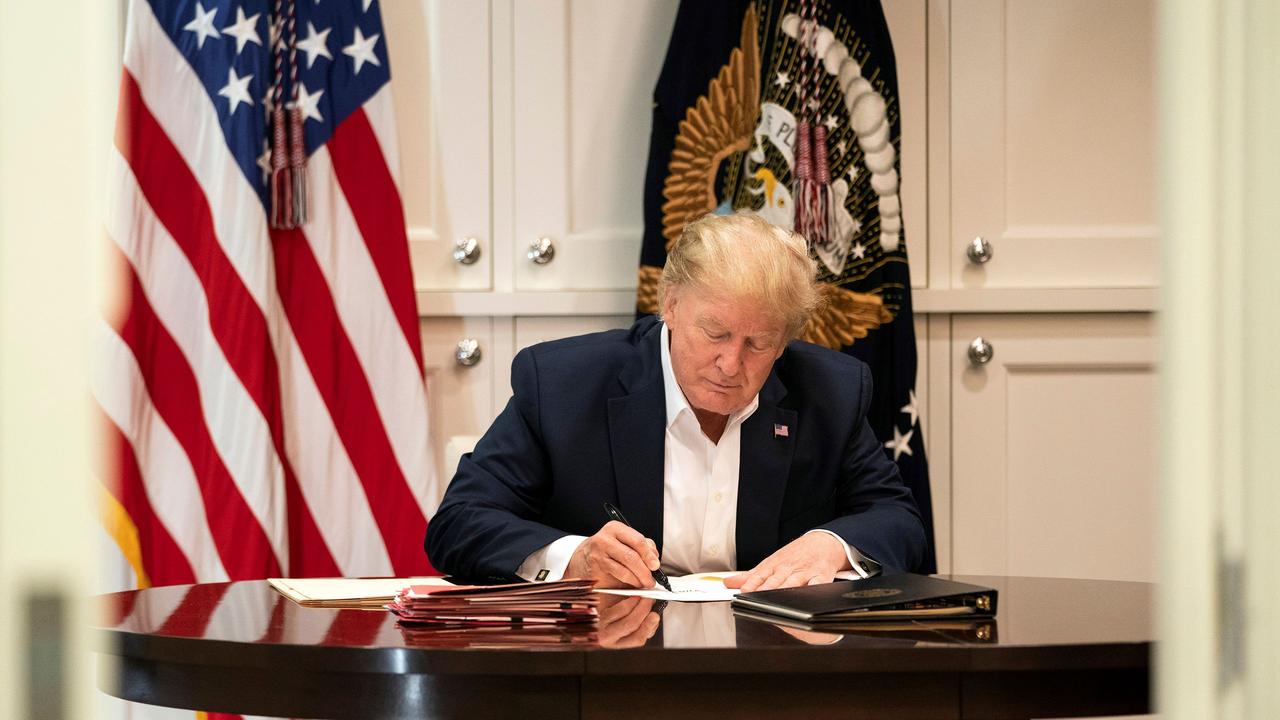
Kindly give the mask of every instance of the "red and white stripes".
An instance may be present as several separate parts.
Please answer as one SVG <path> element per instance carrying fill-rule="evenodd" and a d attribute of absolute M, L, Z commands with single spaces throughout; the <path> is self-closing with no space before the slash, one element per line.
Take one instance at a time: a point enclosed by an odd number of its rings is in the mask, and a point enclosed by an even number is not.
<path fill-rule="evenodd" d="M 105 319 L 96 340 L 101 354 L 93 388 L 110 446 L 120 451 L 107 485 L 139 533 L 142 566 L 154 584 L 292 575 L 405 575 L 430 572 L 421 545 L 427 518 L 439 498 L 428 438 L 419 337 L 397 181 L 394 136 L 386 87 L 377 96 L 378 130 L 361 109 L 337 127 L 332 140 L 309 158 L 310 218 L 303 228 L 269 230 L 263 204 L 223 140 L 215 107 L 190 66 L 170 41 L 144 1 L 131 5 L 111 186 L 115 195 L 107 229 L 128 297 L 121 314 Z"/>

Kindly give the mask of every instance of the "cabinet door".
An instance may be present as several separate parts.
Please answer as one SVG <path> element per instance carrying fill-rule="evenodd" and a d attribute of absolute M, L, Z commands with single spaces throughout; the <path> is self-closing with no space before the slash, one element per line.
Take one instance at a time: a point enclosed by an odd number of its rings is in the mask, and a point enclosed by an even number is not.
<path fill-rule="evenodd" d="M 653 93 L 675 17 L 677 1 L 635 2 L 628 0 L 521 0 L 513 3 L 514 241 L 515 284 L 518 290 L 608 289 L 627 290 L 635 287 L 642 229 L 642 188 L 646 168 Z M 542 237 L 550 238 L 555 250 L 553 261 L 536 265 L 527 256 L 530 242 Z"/>
<path fill-rule="evenodd" d="M 953 573 L 1044 576 L 1155 581 L 1155 464 L 1157 381 L 1155 369 L 1157 346 L 1154 317 L 1147 315 L 983 316 L 957 317 L 952 323 L 952 509 Z M 994 354 L 987 364 L 976 364 L 969 358 L 969 343 L 979 336 L 989 342 Z"/>
<path fill-rule="evenodd" d="M 1149 0 L 968 0 L 950 3 L 951 80 L 951 287 L 1143 287 L 1156 285 L 1158 267 L 1154 164 L 1155 136 L 1154 3 Z M 985 265 L 968 261 L 965 249 L 977 236 L 988 240 L 995 252 Z"/>
<path fill-rule="evenodd" d="M 400 158 L 400 188 L 406 214 L 416 290 L 474 290 L 490 288 L 493 253 L 490 220 L 491 143 L 490 138 L 490 4 L 486 2 L 454 2 L 431 0 L 424 2 L 394 2 L 381 4 L 392 70 L 391 90 L 394 94 Z M 480 253 L 467 265 L 452 257 L 457 241 L 473 237 Z"/>
<path fill-rule="evenodd" d="M 927 128 L 927 45 L 926 0 L 895 0 L 882 4 L 890 32 L 896 63 L 901 124 L 901 200 L 912 287 L 921 288 L 927 287 L 928 267 Z"/>
<path fill-rule="evenodd" d="M 494 349 L 493 321 L 488 317 L 460 318 L 422 318 L 420 326 L 423 346 L 429 410 L 429 436 L 442 492 L 456 468 L 446 466 L 446 447 L 451 437 L 481 435 L 488 427 L 492 419 L 492 400 L 496 368 L 492 355 L 502 355 L 501 349 Z M 457 358 L 458 343 L 466 339 L 475 339 L 479 353 L 478 361 L 471 365 L 462 365 Z"/>

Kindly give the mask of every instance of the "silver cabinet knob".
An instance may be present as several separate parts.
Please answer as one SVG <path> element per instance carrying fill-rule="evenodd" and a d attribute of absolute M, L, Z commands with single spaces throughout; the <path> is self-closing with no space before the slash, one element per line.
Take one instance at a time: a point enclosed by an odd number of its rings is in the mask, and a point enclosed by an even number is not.
<path fill-rule="evenodd" d="M 464 265 L 470 265 L 475 263 L 481 255 L 481 251 L 478 238 L 472 237 L 465 237 L 457 240 L 452 255 L 454 260 L 458 263 Z"/>
<path fill-rule="evenodd" d="M 994 252 L 993 247 L 985 238 L 980 236 L 974 238 L 969 244 L 966 249 L 966 254 L 969 260 L 975 264 L 984 264 L 991 260 Z"/>
<path fill-rule="evenodd" d="M 551 238 L 547 237 L 540 237 L 531 242 L 527 254 L 528 259 L 536 264 L 543 265 L 551 262 L 555 254 L 555 250 Z"/>
<path fill-rule="evenodd" d="M 465 338 L 457 343 L 455 355 L 456 362 L 459 366 L 468 367 L 476 365 L 482 359 L 482 352 L 479 346 L 478 340 L 474 338 Z"/>
<path fill-rule="evenodd" d="M 972 341 L 968 348 L 968 356 L 971 363 L 975 365 L 984 365 L 990 362 L 994 355 L 994 349 L 991 343 L 984 338 L 980 336 Z"/>

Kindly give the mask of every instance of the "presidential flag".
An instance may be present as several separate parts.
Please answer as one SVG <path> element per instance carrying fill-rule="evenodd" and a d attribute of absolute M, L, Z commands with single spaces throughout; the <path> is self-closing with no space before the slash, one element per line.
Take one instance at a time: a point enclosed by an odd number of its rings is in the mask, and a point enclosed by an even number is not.
<path fill-rule="evenodd" d="M 387 49 L 378 4 L 372 0 L 133 0 L 130 4 L 110 183 L 113 196 L 107 223 L 108 251 L 122 285 L 122 302 L 107 312 L 95 338 L 100 357 L 92 387 L 106 439 L 105 524 L 131 566 L 139 586 L 290 576 L 431 574 L 421 543 L 439 494 L 428 437 L 426 391 L 401 196 Z"/>
<path fill-rule="evenodd" d="M 637 313 L 657 313 L 657 286 L 667 251 L 687 223 L 710 212 L 750 211 L 807 239 L 818 269 L 826 306 L 807 325 L 802 339 L 846 352 L 870 364 L 875 387 L 868 421 L 913 493 L 924 521 L 930 545 L 920 571 L 936 570 L 928 470 L 915 395 L 916 351 L 900 195 L 900 121 L 894 53 L 882 7 L 871 0 L 726 0 L 722 2 L 682 2 L 654 97 L 653 123 L 644 197 L 645 225 L 638 280 Z"/>

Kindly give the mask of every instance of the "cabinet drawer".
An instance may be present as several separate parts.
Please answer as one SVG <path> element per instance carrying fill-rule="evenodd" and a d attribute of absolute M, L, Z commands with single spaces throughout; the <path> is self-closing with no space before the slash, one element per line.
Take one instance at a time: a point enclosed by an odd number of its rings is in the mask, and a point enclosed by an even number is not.
<path fill-rule="evenodd" d="M 494 345 L 493 319 L 489 318 L 442 318 L 424 318 L 420 322 L 423 346 L 429 410 L 429 437 L 442 489 L 451 477 L 454 469 L 445 467 L 445 447 L 451 437 L 483 434 L 492 420 L 492 404 L 495 372 L 499 372 L 493 357 L 503 355 Z M 461 364 L 457 357 L 458 342 L 468 338 L 476 340 L 479 353 L 478 361 L 468 366 Z M 509 368 L 502 368 L 504 374 Z"/>

